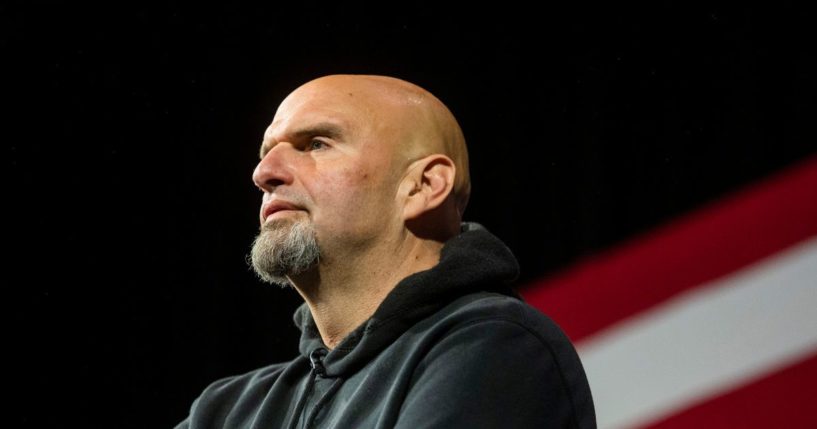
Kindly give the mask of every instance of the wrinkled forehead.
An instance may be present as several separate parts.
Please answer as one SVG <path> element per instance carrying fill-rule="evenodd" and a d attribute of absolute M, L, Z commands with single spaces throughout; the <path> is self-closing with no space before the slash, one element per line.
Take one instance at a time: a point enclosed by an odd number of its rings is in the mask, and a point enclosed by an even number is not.
<path fill-rule="evenodd" d="M 331 123 L 349 133 L 357 133 L 368 124 L 372 122 L 371 118 L 373 111 L 369 105 L 358 100 L 354 93 L 327 89 L 322 91 L 301 88 L 289 95 L 280 105 L 266 133 L 281 134 L 287 134 L 292 130 L 319 123 Z"/>
<path fill-rule="evenodd" d="M 407 126 L 413 122 L 411 110 L 405 103 L 405 98 L 396 97 L 393 91 L 382 85 L 339 79 L 326 79 L 305 84 L 286 97 L 279 107 L 272 122 L 265 132 L 264 146 L 270 146 L 278 142 L 298 135 L 299 131 L 332 128 L 334 137 L 374 149 L 394 152 L 396 148 L 401 147 L 407 134 Z"/>

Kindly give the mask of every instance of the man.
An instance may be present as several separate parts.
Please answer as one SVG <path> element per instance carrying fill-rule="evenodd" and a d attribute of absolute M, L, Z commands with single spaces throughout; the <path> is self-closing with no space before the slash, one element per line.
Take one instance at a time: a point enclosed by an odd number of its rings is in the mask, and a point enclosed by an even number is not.
<path fill-rule="evenodd" d="M 295 322 L 301 330 L 300 357 L 212 383 L 192 405 L 190 416 L 177 428 L 486 428 L 595 427 L 594 409 L 584 371 L 571 343 L 553 322 L 525 303 L 507 286 L 518 275 L 518 265 L 509 248 L 479 225 L 460 222 L 470 194 L 467 153 L 463 135 L 452 113 L 434 95 L 408 82 L 383 76 L 336 75 L 319 78 L 298 88 L 282 102 L 265 134 L 253 180 L 262 191 L 261 228 L 251 253 L 253 268 L 264 281 L 294 287 L 306 302 L 295 313 Z"/>

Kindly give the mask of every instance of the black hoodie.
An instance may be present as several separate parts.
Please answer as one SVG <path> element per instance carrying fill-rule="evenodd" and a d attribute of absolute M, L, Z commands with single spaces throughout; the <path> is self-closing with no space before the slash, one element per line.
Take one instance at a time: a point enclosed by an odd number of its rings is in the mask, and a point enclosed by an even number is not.
<path fill-rule="evenodd" d="M 507 285 L 518 276 L 518 264 L 507 246 L 478 224 L 463 223 L 463 232 L 444 244 L 439 264 L 429 270 L 416 273 L 401 281 L 366 322 L 349 334 L 337 347 L 329 351 L 323 343 L 307 305 L 303 304 L 293 316 L 302 333 L 299 347 L 301 355 L 290 362 L 268 366 L 246 374 L 219 380 L 208 386 L 192 406 L 190 414 L 176 429 L 233 428 L 448 428 L 595 428 L 594 408 L 586 376 L 573 346 L 554 322 L 526 303 Z"/>

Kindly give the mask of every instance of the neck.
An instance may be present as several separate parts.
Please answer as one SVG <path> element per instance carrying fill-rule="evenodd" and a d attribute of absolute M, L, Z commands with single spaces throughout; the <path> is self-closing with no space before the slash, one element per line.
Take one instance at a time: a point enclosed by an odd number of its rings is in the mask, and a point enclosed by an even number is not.
<path fill-rule="evenodd" d="M 429 269 L 438 264 L 442 242 L 419 238 L 407 232 L 399 241 L 383 243 L 355 256 L 344 255 L 340 258 L 334 258 L 330 255 L 322 255 L 320 265 L 313 271 L 290 279 L 309 307 L 324 343 L 330 350 L 338 345 L 348 334 L 370 318 L 386 297 L 402 279 L 414 273 Z"/>

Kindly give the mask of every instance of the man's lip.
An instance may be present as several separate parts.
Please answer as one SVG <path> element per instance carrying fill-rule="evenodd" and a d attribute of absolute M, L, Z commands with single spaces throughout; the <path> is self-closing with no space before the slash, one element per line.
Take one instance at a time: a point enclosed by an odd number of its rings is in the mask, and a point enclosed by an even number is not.
<path fill-rule="evenodd" d="M 301 210 L 303 209 L 293 204 L 286 201 L 272 201 L 263 206 L 262 211 L 262 221 L 266 220 L 270 216 L 277 212 L 281 211 L 290 210 Z"/>

